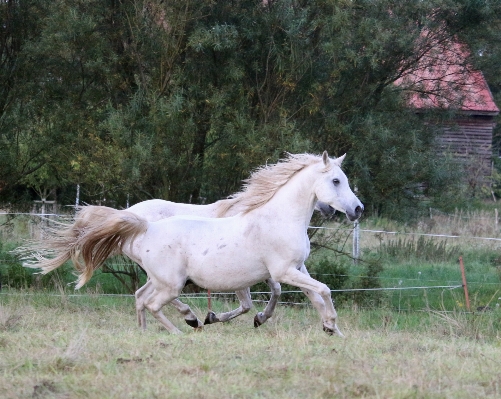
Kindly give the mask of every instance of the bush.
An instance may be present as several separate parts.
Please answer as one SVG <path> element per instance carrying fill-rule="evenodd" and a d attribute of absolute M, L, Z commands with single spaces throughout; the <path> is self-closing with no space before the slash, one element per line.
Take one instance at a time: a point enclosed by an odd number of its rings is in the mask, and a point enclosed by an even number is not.
<path fill-rule="evenodd" d="M 312 265 L 310 272 L 312 277 L 325 284 L 332 290 L 339 290 L 348 288 L 348 282 L 350 278 L 349 273 L 349 266 L 344 262 L 338 258 L 334 260 L 324 257 Z M 334 293 L 333 297 L 337 303 L 346 301 L 347 297 L 346 293 Z"/>
<path fill-rule="evenodd" d="M 8 247 L 1 243 L 0 244 L 0 287 L 23 288 L 29 288 L 32 284 L 32 273 L 22 266 L 21 262 L 12 254 L 10 252 L 11 248 Z"/>
<path fill-rule="evenodd" d="M 375 289 L 371 291 L 355 291 L 353 297 L 354 304 L 361 307 L 368 307 L 373 308 L 378 307 L 381 305 L 383 298 L 383 291 L 376 289 L 382 288 L 379 277 L 383 270 L 382 262 L 379 260 L 364 261 L 364 273 L 353 283 L 353 288 L 364 289 L 368 290 Z"/>

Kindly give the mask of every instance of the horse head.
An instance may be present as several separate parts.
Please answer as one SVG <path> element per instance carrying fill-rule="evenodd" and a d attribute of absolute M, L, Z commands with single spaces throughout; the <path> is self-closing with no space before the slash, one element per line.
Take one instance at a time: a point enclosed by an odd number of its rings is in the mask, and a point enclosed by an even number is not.
<path fill-rule="evenodd" d="M 324 151 L 322 158 L 323 163 L 319 171 L 320 176 L 315 185 L 315 193 L 318 201 L 339 211 L 345 213 L 350 221 L 354 221 L 360 218 L 361 214 L 363 213 L 364 207 L 360 200 L 354 194 L 349 185 L 347 177 L 341 169 L 341 165 L 346 155 L 333 159 L 329 158 L 327 151 Z"/>

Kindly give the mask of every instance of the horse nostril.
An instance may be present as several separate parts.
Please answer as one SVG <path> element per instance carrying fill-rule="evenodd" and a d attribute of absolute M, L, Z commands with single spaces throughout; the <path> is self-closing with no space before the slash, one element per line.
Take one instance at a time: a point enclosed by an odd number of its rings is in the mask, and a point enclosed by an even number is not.
<path fill-rule="evenodd" d="M 357 215 L 361 215 L 363 212 L 363 208 L 361 206 L 357 206 L 355 209 L 355 211 Z"/>

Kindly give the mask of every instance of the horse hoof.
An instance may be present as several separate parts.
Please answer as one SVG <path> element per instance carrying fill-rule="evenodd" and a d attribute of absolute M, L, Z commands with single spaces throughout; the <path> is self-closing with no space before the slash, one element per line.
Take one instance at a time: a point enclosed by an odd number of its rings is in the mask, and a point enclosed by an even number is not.
<path fill-rule="evenodd" d="M 265 323 L 267 319 L 263 312 L 258 312 L 255 317 L 254 320 L 254 327 L 256 328 L 260 326 Z"/>
<path fill-rule="evenodd" d="M 211 311 L 210 310 L 207 315 L 204 322 L 204 325 L 211 324 L 215 323 L 220 321 L 217 317 L 215 313 Z"/>
<path fill-rule="evenodd" d="M 194 319 L 190 320 L 191 319 L 185 319 L 185 321 L 187 324 L 195 329 L 201 328 L 202 326 L 198 319 Z"/>
<path fill-rule="evenodd" d="M 323 329 L 323 331 L 327 333 L 329 335 L 334 335 L 335 331 L 335 330 L 325 326 L 324 324 Z"/>

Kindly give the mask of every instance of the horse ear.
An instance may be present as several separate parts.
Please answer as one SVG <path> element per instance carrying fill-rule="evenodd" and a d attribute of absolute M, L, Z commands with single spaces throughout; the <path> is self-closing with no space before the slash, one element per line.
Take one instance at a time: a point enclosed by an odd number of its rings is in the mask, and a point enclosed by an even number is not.
<path fill-rule="evenodd" d="M 328 167 L 330 165 L 330 161 L 327 151 L 324 151 L 322 155 L 323 162 L 326 167 Z"/>
<path fill-rule="evenodd" d="M 340 167 L 343 161 L 346 156 L 346 152 L 345 154 L 339 157 L 334 160 L 336 164 Z"/>

